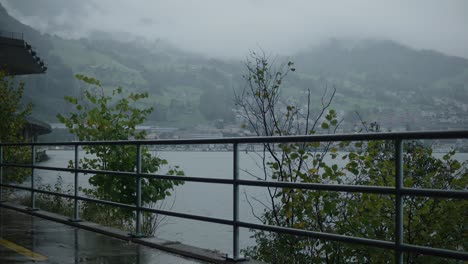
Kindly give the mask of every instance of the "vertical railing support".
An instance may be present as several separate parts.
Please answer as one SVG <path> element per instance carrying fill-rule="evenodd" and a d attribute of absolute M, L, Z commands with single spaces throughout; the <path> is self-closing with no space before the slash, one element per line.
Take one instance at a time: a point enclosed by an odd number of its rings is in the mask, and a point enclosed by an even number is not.
<path fill-rule="evenodd" d="M 239 261 L 246 260 L 240 255 L 239 240 L 239 224 L 238 226 L 239 218 L 239 186 L 238 182 L 239 178 L 239 156 L 238 143 L 233 143 L 233 253 L 232 257 L 227 258 L 234 261 Z"/>
<path fill-rule="evenodd" d="M 233 146 L 233 239 L 232 256 L 226 255 L 226 258 L 230 261 L 242 261 L 247 259 L 241 256 L 240 257 L 239 238 L 239 182 L 238 184 L 239 176 L 239 154 L 238 143 L 234 141 Z"/>
<path fill-rule="evenodd" d="M 3 147 L 4 146 L 0 145 L 0 203 L 3 202 L 3 170 Z"/>
<path fill-rule="evenodd" d="M 33 211 L 38 210 L 36 207 L 35 190 L 34 192 L 35 186 L 35 178 L 34 176 L 35 172 L 35 168 L 34 168 L 36 161 L 36 149 L 34 143 L 32 143 L 31 146 L 31 189 L 31 205 L 29 209 Z"/>
<path fill-rule="evenodd" d="M 239 219 L 239 188 L 238 184 L 239 170 L 239 157 L 238 144 L 234 142 L 233 149 L 233 178 L 234 182 L 233 187 L 233 220 L 234 224 L 233 229 L 233 257 L 235 261 L 239 256 L 239 228 L 237 223 Z"/>
<path fill-rule="evenodd" d="M 132 235 L 135 237 L 140 237 L 142 236 L 141 229 L 141 194 L 142 196 L 141 189 L 141 159 L 141 144 L 137 144 L 136 155 L 136 170 L 137 178 L 136 199 L 136 219 L 135 234 Z"/>
<path fill-rule="evenodd" d="M 395 142 L 395 197 L 395 244 L 396 248 L 395 255 L 395 263 L 399 264 L 403 263 L 403 256 L 402 245 L 404 241 L 404 235 L 403 202 L 403 198 L 401 192 L 403 185 L 403 143 L 401 139 L 397 139 Z"/>
<path fill-rule="evenodd" d="M 78 195 L 79 187 L 78 189 L 79 183 L 78 174 L 79 164 L 78 166 L 79 158 L 79 145 L 75 143 L 74 154 L 74 214 L 73 219 L 70 220 L 74 222 L 79 222 L 81 221 L 79 215 L 79 206 Z"/>

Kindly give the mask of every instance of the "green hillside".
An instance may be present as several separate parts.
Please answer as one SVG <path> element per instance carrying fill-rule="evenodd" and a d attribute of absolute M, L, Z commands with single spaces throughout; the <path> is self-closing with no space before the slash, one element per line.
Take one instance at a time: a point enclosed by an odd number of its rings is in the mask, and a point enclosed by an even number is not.
<path fill-rule="evenodd" d="M 55 36 L 43 35 L 32 28 L 22 24 L 12 17 L 0 5 L 0 30 L 24 32 L 26 40 L 34 45 L 50 69 L 42 76 L 21 77 L 27 83 L 26 99 L 35 103 L 34 115 L 50 122 L 56 122 L 55 114 L 69 110 L 63 100 L 63 95 L 78 94 L 81 88 L 72 76 L 77 73 L 85 74 L 100 79 L 106 88 L 121 86 L 127 91 L 148 91 L 151 97 L 144 103 L 156 108 L 149 122 L 168 126 L 189 127 L 199 124 L 209 124 L 218 119 L 223 119 L 227 122 L 235 122 L 232 99 L 233 89 L 242 87 L 244 83 L 242 79 L 243 63 L 213 59 L 183 51 L 162 40 L 156 41 L 117 41 L 105 33 L 98 32 L 87 39 L 65 39 Z M 353 119 L 353 111 L 358 111 L 368 120 L 378 120 L 391 126 L 420 122 L 419 126 L 434 122 L 446 112 L 459 117 L 458 126 L 468 126 L 468 120 L 462 119 L 468 96 L 468 60 L 449 56 L 432 51 L 416 50 L 391 41 L 364 40 L 360 41 L 332 40 L 321 46 L 309 49 L 286 58 L 277 58 L 278 61 L 294 60 L 297 70 L 289 75 L 282 90 L 286 98 L 300 101 L 306 89 L 311 89 L 314 102 L 318 104 L 325 86 L 335 86 L 337 90 L 334 106 L 348 120 Z M 430 119 L 423 117 L 421 111 L 429 112 Z"/>

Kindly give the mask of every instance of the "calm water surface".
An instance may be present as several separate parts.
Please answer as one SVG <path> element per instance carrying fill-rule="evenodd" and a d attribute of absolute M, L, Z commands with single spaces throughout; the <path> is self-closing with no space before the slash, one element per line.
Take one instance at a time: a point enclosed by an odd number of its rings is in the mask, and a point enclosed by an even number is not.
<path fill-rule="evenodd" d="M 185 182 L 184 185 L 176 187 L 171 197 L 167 199 L 166 204 L 161 209 L 185 213 L 228 219 L 232 219 L 232 185 Z M 199 247 L 212 249 L 231 254 L 232 244 L 232 227 L 228 226 L 182 219 L 171 217 L 166 217 L 164 223 L 158 230 L 157 235 L 163 239 L 174 240 Z M 198 152 L 164 151 L 157 153 L 159 157 L 167 159 L 170 165 L 178 165 L 189 176 L 232 179 L 233 174 L 233 157 L 232 152 L 216 152 L 202 151 Z M 240 217 L 241 221 L 257 222 L 254 213 L 260 214 L 263 210 L 262 202 L 267 201 L 266 189 L 258 187 L 240 187 Z M 260 157 L 254 152 L 240 152 L 240 179 L 255 179 L 249 174 L 260 175 L 262 171 L 259 165 Z M 67 150 L 47 150 L 50 160 L 39 164 L 45 166 L 67 167 L 68 161 L 74 159 L 74 152 Z M 69 173 L 37 170 L 36 175 L 40 176 L 35 186 L 55 183 L 58 175 L 62 176 L 64 184 L 73 187 L 73 174 Z M 253 241 L 248 237 L 252 234 L 246 229 L 241 229 L 241 247 L 252 245 Z M 81 187 L 89 187 L 88 176 L 81 174 L 79 183 Z M 468 159 L 468 153 L 457 154 L 457 159 L 462 161 Z M 340 158 L 333 161 L 341 165 L 345 164 Z M 246 197 L 250 197 L 250 201 L 254 208 L 253 210 L 249 205 Z M 85 153 L 80 152 L 80 158 Z"/>

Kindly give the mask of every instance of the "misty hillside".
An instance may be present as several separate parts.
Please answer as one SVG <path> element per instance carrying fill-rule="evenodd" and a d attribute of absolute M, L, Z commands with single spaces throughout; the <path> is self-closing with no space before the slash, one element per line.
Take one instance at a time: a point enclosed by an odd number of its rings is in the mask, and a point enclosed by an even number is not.
<path fill-rule="evenodd" d="M 42 35 L 37 31 L 28 26 L 22 24 L 8 14 L 4 8 L 0 6 L 0 30 L 8 31 L 23 32 L 27 41 L 36 49 L 49 67 L 45 75 L 22 77 L 26 82 L 26 99 L 33 101 L 35 108 L 34 115 L 50 122 L 55 122 L 55 115 L 60 111 L 68 111 L 63 98 L 67 94 L 75 95 L 79 93 L 80 85 L 74 80 L 73 75 L 77 73 L 86 74 L 100 79 L 107 88 L 121 86 L 128 91 L 132 90 L 149 91 L 152 96 L 149 102 L 156 109 L 152 117 L 153 121 L 175 124 L 179 123 L 191 125 L 209 120 L 220 119 L 233 120 L 231 109 L 232 82 L 236 78 L 240 78 L 239 74 L 233 76 L 232 72 L 239 72 L 239 65 L 227 63 L 217 60 L 211 59 L 181 51 L 162 41 L 143 43 L 134 41 L 125 43 L 113 40 L 111 36 L 101 32 L 96 32 L 93 39 L 66 40 L 56 36 Z M 200 100 L 212 101 L 209 109 L 199 104 Z"/>
<path fill-rule="evenodd" d="M 214 59 L 181 50 L 163 40 L 151 41 L 129 37 L 128 41 L 120 41 L 110 34 L 96 31 L 87 39 L 64 39 L 58 36 L 42 35 L 31 27 L 24 25 L 11 16 L 0 5 L 0 30 L 23 32 L 26 40 L 36 47 L 48 66 L 46 75 L 21 78 L 26 81 L 26 99 L 35 103 L 34 116 L 56 123 L 55 116 L 57 112 L 68 110 L 63 100 L 64 95 L 77 95 L 81 86 L 72 78 L 77 72 L 99 78 L 107 88 L 121 86 L 128 90 L 148 91 L 151 95 L 146 104 L 156 107 L 150 123 L 182 127 L 189 127 L 199 124 L 208 124 L 219 118 L 234 124 L 232 90 L 244 86 L 242 79 L 243 62 Z M 451 114 L 461 118 L 455 124 L 467 126 L 468 121 L 463 119 L 468 99 L 468 60 L 425 50 L 415 50 L 391 41 L 364 40 L 359 41 L 333 40 L 285 58 L 277 57 L 277 61 L 295 61 L 297 72 L 289 75 L 283 91 L 288 98 L 301 98 L 305 89 L 311 89 L 318 102 L 325 85 L 333 85 L 338 89 L 334 105 L 347 120 L 352 120 L 356 109 L 368 120 L 377 120 L 388 126 L 411 124 L 426 127 L 433 125 L 439 116 Z"/>
<path fill-rule="evenodd" d="M 408 112 L 410 116 L 415 115 L 417 110 L 435 110 L 435 101 L 443 100 L 455 107 L 468 101 L 468 60 L 462 58 L 448 56 L 437 52 L 426 50 L 415 50 L 391 41 L 378 40 L 350 41 L 333 40 L 317 48 L 302 52 L 290 58 L 295 61 L 300 73 L 298 78 L 305 84 L 310 83 L 315 83 L 319 86 L 322 79 L 328 80 L 337 87 L 339 93 L 343 94 L 345 98 L 338 98 L 341 106 L 345 105 L 349 108 L 366 108 L 385 115 L 391 112 Z M 439 109 L 440 113 L 448 109 Z M 379 118 L 380 114 L 373 118 Z M 357 103 L 357 107 L 352 105 Z"/>
<path fill-rule="evenodd" d="M 457 84 L 463 84 L 463 76 L 466 76 L 468 68 L 468 60 L 456 57 L 452 57 L 436 52 L 428 50 L 415 50 L 391 41 L 381 41 L 371 40 L 355 42 L 345 42 L 337 40 L 332 40 L 327 44 L 318 49 L 303 52 L 292 57 L 305 73 L 319 75 L 329 78 L 350 79 L 362 79 L 359 83 L 364 89 L 403 90 L 414 90 L 420 87 L 426 90 L 436 91 L 441 81 L 453 79 L 447 88 L 452 91 L 443 91 L 443 95 L 453 91 Z"/>
<path fill-rule="evenodd" d="M 24 100 L 34 102 L 34 111 L 33 115 L 48 120 L 53 120 L 52 117 L 56 115 L 58 109 L 64 109 L 66 106 L 63 97 L 68 94 L 72 94 L 74 85 L 71 68 L 64 64 L 62 60 L 50 52 L 54 48 L 49 36 L 42 35 L 34 29 L 21 23 L 10 16 L 0 4 L 0 30 L 7 31 L 24 33 L 25 38 L 28 43 L 32 44 L 34 50 L 38 50 L 38 54 L 48 66 L 47 75 L 32 75 L 21 79 L 26 81 Z M 44 94 L 49 94 L 50 96 L 45 97 Z"/>

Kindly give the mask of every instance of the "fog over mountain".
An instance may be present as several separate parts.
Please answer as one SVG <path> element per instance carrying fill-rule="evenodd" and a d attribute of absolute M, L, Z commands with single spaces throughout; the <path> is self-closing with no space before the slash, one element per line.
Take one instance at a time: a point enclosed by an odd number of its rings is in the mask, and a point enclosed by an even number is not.
<path fill-rule="evenodd" d="M 117 37 L 128 38 L 128 32 L 133 35 L 150 39 L 165 39 L 185 50 L 201 53 L 212 57 L 235 58 L 244 57 L 250 49 L 261 47 L 266 51 L 285 55 L 289 55 L 324 42 L 331 38 L 362 39 L 389 39 L 419 49 L 430 49 L 453 55 L 468 58 L 468 32 L 465 27 L 468 23 L 468 0 L 417 0 L 413 1 L 399 0 L 388 1 L 374 0 L 344 1 L 294 0 L 290 1 L 270 0 L 245 0 L 231 1 L 209 0 L 200 1 L 188 0 L 158 1 L 148 0 L 90 0 L 74 1 L 52 0 L 33 1 L 25 0 L 0 0 L 9 13 L 44 33 L 56 34 L 63 37 L 74 38 L 86 37 L 95 32 L 111 32 Z"/>
<path fill-rule="evenodd" d="M 442 4 L 438 2 L 400 2 L 390 5 L 375 1 L 353 1 L 355 5 L 308 2 L 295 2 L 284 5 L 276 1 L 200 2 L 172 1 L 168 4 L 151 1 L 111 1 L 103 0 L 68 1 L 46 0 L 40 1 L 0 0 L 0 31 L 24 32 L 25 39 L 31 44 L 48 66 L 47 74 L 19 77 L 26 85 L 24 100 L 34 103 L 33 116 L 51 123 L 57 122 L 56 114 L 72 110 L 63 99 L 65 95 L 78 95 L 82 89 L 73 74 L 83 74 L 98 78 L 108 88 L 122 86 L 127 94 L 136 91 L 149 92 L 149 98 L 139 106 L 153 106 L 155 110 L 147 120 L 148 124 L 189 129 L 198 126 L 240 128 L 242 120 L 235 111 L 233 92 L 244 87 L 245 60 L 250 51 L 262 50 L 278 63 L 293 61 L 297 70 L 289 75 L 283 84 L 282 97 L 305 107 L 304 92 L 310 88 L 313 96 L 312 110 L 315 111 L 326 84 L 338 88 L 332 107 L 343 117 L 342 129 L 352 131 L 361 121 L 356 114 L 366 121 L 376 121 L 388 130 L 411 130 L 458 129 L 468 127 L 468 63 L 466 34 L 462 26 L 468 23 L 463 13 L 465 2 L 447 1 Z"/>

